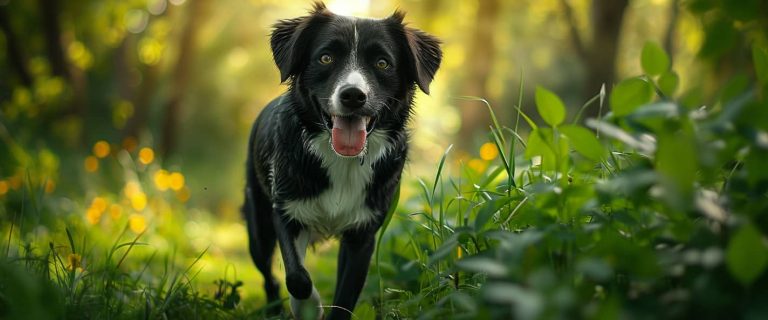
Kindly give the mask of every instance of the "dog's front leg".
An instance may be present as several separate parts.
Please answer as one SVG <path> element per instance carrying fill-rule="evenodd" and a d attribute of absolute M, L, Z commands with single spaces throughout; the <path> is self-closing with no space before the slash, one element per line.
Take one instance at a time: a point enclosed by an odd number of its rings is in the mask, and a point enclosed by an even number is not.
<path fill-rule="evenodd" d="M 303 266 L 303 262 L 309 241 L 309 232 L 288 221 L 280 203 L 276 202 L 274 206 L 273 215 L 273 220 L 276 233 L 280 247 L 286 274 L 286 286 L 291 297 L 291 311 L 297 319 L 303 319 L 306 314 L 310 318 L 322 319 L 322 311 L 319 307 L 321 304 L 319 295 L 317 291 L 314 287 L 307 271 Z"/>
<path fill-rule="evenodd" d="M 329 313 L 327 319 L 331 320 L 340 319 L 349 319 L 356 304 L 366 279 L 371 258 L 375 245 L 375 230 L 360 230 L 360 231 L 345 232 L 341 240 L 338 264 L 337 280 L 333 306 Z"/>

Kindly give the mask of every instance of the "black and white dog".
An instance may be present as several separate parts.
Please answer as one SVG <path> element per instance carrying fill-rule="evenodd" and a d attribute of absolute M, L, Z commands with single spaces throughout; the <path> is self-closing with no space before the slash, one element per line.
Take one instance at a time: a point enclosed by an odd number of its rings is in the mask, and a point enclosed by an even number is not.
<path fill-rule="evenodd" d="M 314 237 L 340 236 L 336 290 L 327 319 L 347 319 L 354 308 L 365 281 L 374 245 L 375 232 L 380 228 L 398 185 L 406 158 L 408 146 L 406 125 L 412 112 L 412 101 L 417 85 L 425 94 L 441 62 L 442 55 L 437 38 L 403 24 L 404 13 L 397 11 L 386 19 L 355 18 L 333 14 L 321 3 L 316 3 L 309 15 L 276 22 L 271 37 L 271 48 L 283 82 L 290 83 L 288 91 L 267 105 L 254 123 L 249 142 L 244 212 L 248 227 L 250 251 L 253 260 L 265 279 L 264 285 L 269 303 L 279 301 L 279 287 L 273 276 L 271 262 L 276 243 L 280 245 L 293 315 L 299 317 L 306 306 L 321 307 L 320 298 L 303 263 L 307 247 Z M 322 318 L 322 308 L 316 315 Z"/>

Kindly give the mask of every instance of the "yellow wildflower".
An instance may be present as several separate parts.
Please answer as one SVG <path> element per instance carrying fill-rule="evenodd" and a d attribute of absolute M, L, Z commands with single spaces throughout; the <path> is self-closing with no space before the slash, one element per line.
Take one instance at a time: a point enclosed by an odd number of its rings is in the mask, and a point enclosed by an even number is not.
<path fill-rule="evenodd" d="M 94 144 L 93 149 L 93 153 L 96 157 L 101 158 L 103 158 L 109 155 L 110 151 L 110 146 L 106 141 L 102 140 L 99 141 Z"/>
<path fill-rule="evenodd" d="M 495 144 L 494 143 L 486 142 L 481 146 L 480 151 L 480 157 L 484 160 L 491 160 L 495 159 L 498 155 L 498 150 Z"/>
<path fill-rule="evenodd" d="M 70 271 L 73 271 L 78 269 L 82 269 L 82 258 L 79 254 L 73 253 L 72 253 L 67 256 L 67 260 L 69 264 L 67 267 Z"/>
<path fill-rule="evenodd" d="M 129 218 L 129 227 L 131 231 L 137 234 L 141 233 L 145 231 L 147 226 L 145 217 L 141 215 L 137 214 L 132 214 Z"/>
<path fill-rule="evenodd" d="M 85 158 L 84 164 L 85 170 L 88 172 L 95 172 L 97 171 L 99 167 L 99 163 L 97 158 L 93 156 L 89 156 Z"/>
<path fill-rule="evenodd" d="M 154 181 L 156 186 L 158 190 L 163 191 L 167 190 L 170 186 L 170 178 L 168 172 L 165 170 L 158 170 L 154 175 Z"/>
<path fill-rule="evenodd" d="M 174 172 L 170 174 L 169 179 L 169 185 L 172 190 L 177 191 L 181 190 L 184 187 L 185 183 L 185 178 L 181 173 L 177 172 Z"/>
<path fill-rule="evenodd" d="M 147 198 L 145 194 L 140 191 L 130 196 L 131 205 L 136 211 L 140 211 L 144 209 L 146 207 L 147 203 Z"/>
<path fill-rule="evenodd" d="M 143 147 L 139 152 L 139 159 L 142 164 L 147 165 L 153 162 L 154 158 L 155 157 L 154 152 L 151 148 L 147 147 Z"/>

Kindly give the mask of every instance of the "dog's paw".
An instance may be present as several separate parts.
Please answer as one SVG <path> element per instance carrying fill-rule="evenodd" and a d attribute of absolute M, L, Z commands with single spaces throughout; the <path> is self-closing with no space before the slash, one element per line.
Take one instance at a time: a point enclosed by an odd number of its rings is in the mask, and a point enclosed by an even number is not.
<path fill-rule="evenodd" d="M 291 272 L 286 275 L 286 285 L 288 290 L 292 297 L 303 300 L 309 298 L 312 293 L 313 285 L 308 273 L 305 269 L 301 268 L 301 269 L 295 272 Z"/>

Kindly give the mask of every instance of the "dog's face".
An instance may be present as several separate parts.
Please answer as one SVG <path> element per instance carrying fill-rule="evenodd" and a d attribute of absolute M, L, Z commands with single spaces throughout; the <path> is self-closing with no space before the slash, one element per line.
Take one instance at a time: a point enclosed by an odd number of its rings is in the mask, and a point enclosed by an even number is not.
<path fill-rule="evenodd" d="M 404 16 L 400 11 L 385 19 L 366 19 L 334 15 L 321 3 L 317 3 L 310 15 L 289 20 L 282 20 L 275 25 L 271 41 L 274 58 L 280 70 L 282 82 L 290 79 L 294 91 L 298 92 L 301 105 L 313 110 L 302 110 L 300 117 L 309 130 L 328 130 L 331 134 L 331 145 L 338 156 L 353 157 L 361 155 L 365 149 L 368 135 L 376 128 L 386 130 L 388 126 L 402 126 L 410 113 L 410 102 L 416 84 L 428 94 L 428 87 L 440 63 L 441 53 L 438 40 L 420 31 L 404 26 L 402 22 Z"/>

